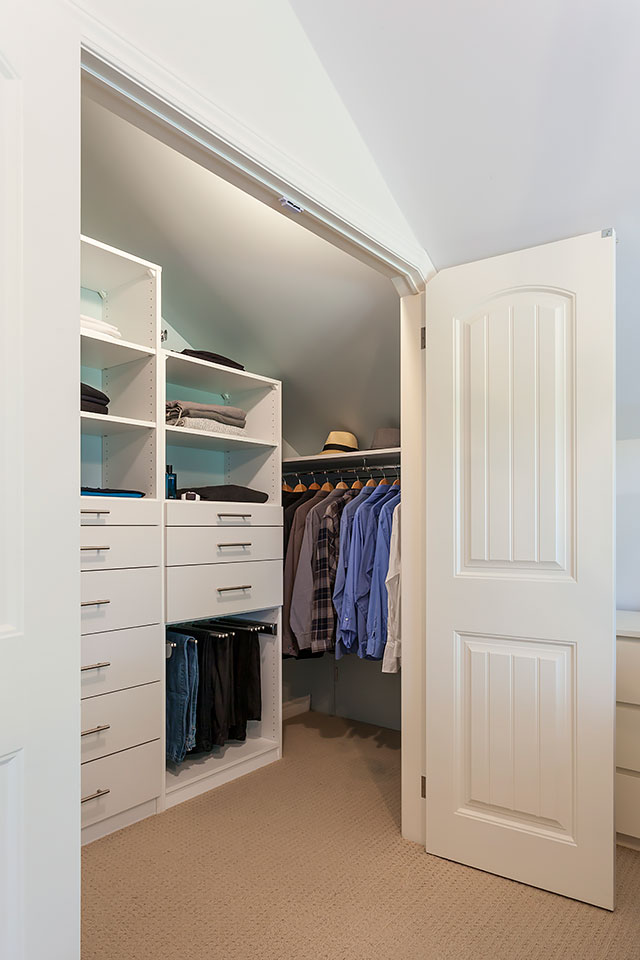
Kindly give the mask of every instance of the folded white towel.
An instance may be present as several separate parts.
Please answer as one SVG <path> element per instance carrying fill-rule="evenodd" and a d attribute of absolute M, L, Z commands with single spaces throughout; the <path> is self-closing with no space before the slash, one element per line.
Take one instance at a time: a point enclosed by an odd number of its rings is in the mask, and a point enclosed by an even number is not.
<path fill-rule="evenodd" d="M 220 434 L 242 436 L 244 432 L 244 428 L 229 425 L 211 419 L 192 417 L 183 417 L 167 425 Z"/>
<path fill-rule="evenodd" d="M 117 327 L 104 321 L 81 314 L 80 317 L 80 323 L 82 327 L 106 334 L 112 336 L 121 337 L 121 333 Z"/>

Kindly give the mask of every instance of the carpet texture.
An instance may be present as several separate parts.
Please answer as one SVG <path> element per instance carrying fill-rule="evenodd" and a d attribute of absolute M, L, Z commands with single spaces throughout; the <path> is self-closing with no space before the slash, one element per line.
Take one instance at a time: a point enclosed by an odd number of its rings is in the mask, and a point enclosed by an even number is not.
<path fill-rule="evenodd" d="M 640 958 L 640 854 L 618 847 L 618 909 L 610 913 L 426 855 L 422 848 L 400 838 L 400 754 L 398 733 L 311 712 L 286 722 L 284 760 L 83 848 L 83 960 L 374 960 L 620 960 Z"/>

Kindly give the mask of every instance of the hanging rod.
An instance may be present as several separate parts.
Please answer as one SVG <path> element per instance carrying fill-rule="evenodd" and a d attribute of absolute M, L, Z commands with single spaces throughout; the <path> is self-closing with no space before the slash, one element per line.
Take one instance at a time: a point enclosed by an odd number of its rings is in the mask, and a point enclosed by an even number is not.
<path fill-rule="evenodd" d="M 399 473 L 401 469 L 400 464 L 384 464 L 368 465 L 365 463 L 361 466 L 356 467 L 350 466 L 341 468 L 337 467 L 327 469 L 323 468 L 311 469 L 313 468 L 291 470 L 283 471 L 283 476 L 288 477 L 322 475 L 330 475 L 335 476 L 346 473 L 355 474 L 365 472 L 370 474 L 374 472 L 381 474 L 382 471 L 394 472 Z"/>

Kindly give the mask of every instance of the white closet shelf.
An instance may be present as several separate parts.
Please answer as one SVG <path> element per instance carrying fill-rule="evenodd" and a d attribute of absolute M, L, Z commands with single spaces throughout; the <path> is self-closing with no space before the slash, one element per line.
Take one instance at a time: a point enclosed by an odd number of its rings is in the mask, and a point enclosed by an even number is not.
<path fill-rule="evenodd" d="M 101 369 L 117 366 L 148 357 L 154 356 L 156 352 L 154 348 L 147 347 L 123 340 L 119 340 L 97 332 L 81 330 L 81 362 L 82 366 Z"/>
<path fill-rule="evenodd" d="M 352 452 L 340 452 L 297 457 L 283 459 L 282 463 L 284 472 L 293 471 L 315 470 L 319 471 L 333 467 L 361 466 L 365 464 L 371 467 L 382 464 L 388 465 L 390 461 L 400 463 L 401 447 L 382 448 Z"/>
<path fill-rule="evenodd" d="M 277 446 L 277 442 L 268 442 L 253 438 L 228 434 L 217 434 L 212 432 L 166 425 L 166 445 L 188 447 L 198 449 L 220 451 L 257 448 L 266 450 L 273 449 Z"/>
<path fill-rule="evenodd" d="M 255 390 L 276 389 L 277 381 L 269 378 L 191 357 L 169 351 L 163 351 L 166 357 L 166 380 L 170 384 L 216 394 L 226 393 L 230 394 Z"/>
<path fill-rule="evenodd" d="M 166 794 L 168 807 L 188 797 L 176 796 L 180 791 L 188 792 L 191 796 L 209 789 L 218 784 L 209 781 L 220 780 L 224 782 L 232 778 L 228 772 L 242 763 L 250 767 L 255 763 L 255 769 L 262 765 L 261 759 L 266 760 L 271 754 L 278 753 L 279 749 L 277 741 L 264 738 L 249 738 L 243 742 L 230 742 L 221 747 L 217 747 L 212 754 L 201 754 L 187 759 L 179 766 L 171 765 L 166 772 Z"/>
<path fill-rule="evenodd" d="M 155 429 L 155 423 L 137 419 L 97 414 L 89 412 L 81 412 L 81 434 L 107 437 L 138 430 L 150 430 Z"/>
<path fill-rule="evenodd" d="M 89 290 L 109 292 L 149 276 L 149 271 L 158 272 L 157 265 L 93 239 L 83 236 L 81 240 L 81 286 Z"/>

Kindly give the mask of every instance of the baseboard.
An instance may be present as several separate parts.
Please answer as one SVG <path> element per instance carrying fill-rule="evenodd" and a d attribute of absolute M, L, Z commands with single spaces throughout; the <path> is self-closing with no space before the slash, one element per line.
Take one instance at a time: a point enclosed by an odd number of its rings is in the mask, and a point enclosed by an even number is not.
<path fill-rule="evenodd" d="M 624 846 L 637 851 L 640 851 L 640 838 L 635 837 L 619 833 L 616 833 L 616 841 L 618 845 Z"/>
<path fill-rule="evenodd" d="M 298 715 L 310 711 L 311 705 L 311 695 L 308 695 L 301 697 L 284 702 L 282 706 L 282 719 L 286 720 Z"/>

